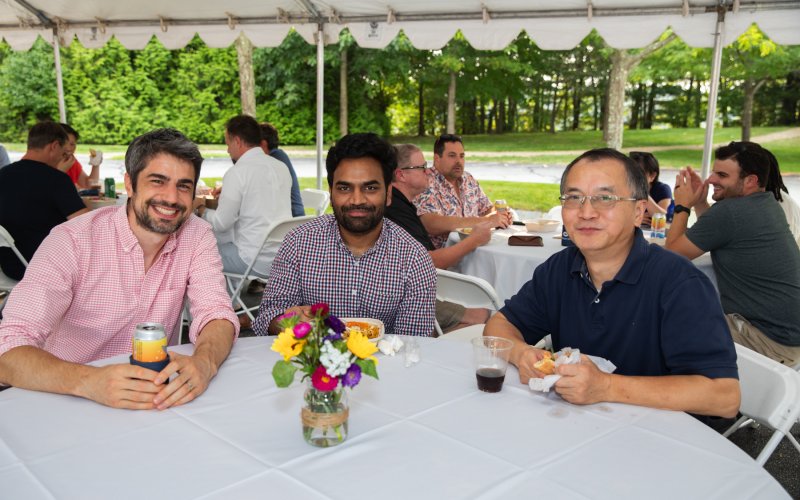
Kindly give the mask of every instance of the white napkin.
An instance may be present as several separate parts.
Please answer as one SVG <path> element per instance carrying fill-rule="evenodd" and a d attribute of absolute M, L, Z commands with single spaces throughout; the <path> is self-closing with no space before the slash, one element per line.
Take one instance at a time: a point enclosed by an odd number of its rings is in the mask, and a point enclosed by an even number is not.
<path fill-rule="evenodd" d="M 385 355 L 389 356 L 393 356 L 399 352 L 402 348 L 404 344 L 402 340 L 396 335 L 386 335 L 384 338 L 377 342 L 377 346 L 380 351 Z"/>
<path fill-rule="evenodd" d="M 571 348 L 565 348 L 554 354 L 556 367 L 567 364 L 580 364 L 580 350 Z M 529 389 L 542 392 L 549 392 L 551 387 L 562 377 L 556 373 L 542 378 L 531 378 L 529 381 Z M 591 355 L 587 355 L 594 364 L 602 371 L 606 373 L 613 373 L 617 367 L 613 363 L 606 359 Z"/>
<path fill-rule="evenodd" d="M 103 159 L 103 155 L 102 151 L 100 151 L 90 150 L 89 164 L 93 166 L 98 166 L 102 163 Z"/>

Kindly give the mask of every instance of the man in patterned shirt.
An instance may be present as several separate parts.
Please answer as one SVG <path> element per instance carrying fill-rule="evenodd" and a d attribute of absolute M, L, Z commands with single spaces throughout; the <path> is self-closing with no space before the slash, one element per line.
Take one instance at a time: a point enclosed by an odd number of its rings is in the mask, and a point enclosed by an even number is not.
<path fill-rule="evenodd" d="M 334 215 L 323 215 L 289 232 L 275 257 L 254 329 L 258 335 L 276 334 L 278 330 L 276 317 L 291 312 L 308 316 L 310 306 L 318 302 L 328 302 L 332 313 L 340 317 L 365 317 L 383 320 L 387 333 L 428 336 L 434 332 L 436 272 L 428 252 L 403 229 L 383 217 L 388 191 L 397 162 L 394 148 L 374 133 L 347 135 L 328 151 L 326 166 Z"/>
<path fill-rule="evenodd" d="M 499 215 L 472 175 L 464 171 L 465 154 L 461 136 L 450 134 L 443 134 L 435 141 L 433 170 L 429 172 L 429 188 L 416 199 L 417 212 L 435 247 L 443 248 L 447 240 L 449 232 L 462 227 L 472 227 L 485 221 L 490 221 L 494 227 L 507 227 L 511 222 L 510 211 Z"/>
<path fill-rule="evenodd" d="M 10 295 L 0 330 L 0 383 L 27 389 L 80 396 L 113 407 L 136 409 L 161 409 L 186 403 L 203 393 L 228 355 L 239 328 L 225 289 L 221 262 L 211 226 L 190 213 L 202 159 L 197 146 L 176 130 L 160 129 L 134 139 L 126 154 L 125 186 L 129 197 L 127 206 L 101 208 L 55 227 L 33 256 L 24 278 Z M 160 373 L 126 363 L 95 367 L 83 363 L 130 352 L 135 324 L 148 321 L 164 324 L 174 341 L 184 298 L 188 297 L 193 320 L 188 337 L 196 346 L 192 356 L 170 353 L 171 362 Z"/>

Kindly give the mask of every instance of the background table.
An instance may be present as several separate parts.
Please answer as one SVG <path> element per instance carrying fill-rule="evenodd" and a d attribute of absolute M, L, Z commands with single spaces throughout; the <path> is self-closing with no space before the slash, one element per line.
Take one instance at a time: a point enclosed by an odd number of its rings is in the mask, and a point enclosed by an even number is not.
<path fill-rule="evenodd" d="M 508 246 L 509 235 L 526 233 L 524 227 L 514 226 L 507 229 L 494 231 L 490 242 L 467 255 L 452 269 L 460 273 L 484 279 L 492 285 L 502 301 L 509 299 L 532 277 L 534 269 L 555 253 L 562 250 L 560 232 L 539 233 L 543 239 L 544 247 L 520 246 Z M 711 278 L 712 282 L 716 285 L 710 254 L 707 253 L 693 261 L 698 268 Z M 459 241 L 459 234 L 454 232 L 450 234 L 449 245 Z"/>
<path fill-rule="evenodd" d="M 581 407 L 568 404 L 554 394 L 533 393 L 520 384 L 516 372 L 509 373 L 502 393 L 490 394 L 477 391 L 469 343 L 434 339 L 420 339 L 421 363 L 405 369 L 402 357 L 379 357 L 380 382 L 366 377 L 351 394 L 350 438 L 337 448 L 319 449 L 305 444 L 300 430 L 301 383 L 289 389 L 276 389 L 269 372 L 278 356 L 269 350 L 272 338 L 241 338 L 206 393 L 190 404 L 162 412 L 115 410 L 79 398 L 11 389 L 0 394 L 0 497 L 12 499 L 83 499 L 202 498 L 215 499 L 278 498 L 347 499 L 559 498 L 564 499 L 789 498 L 777 482 L 737 447 L 687 414 L 615 404 L 601 404 Z M 189 353 L 191 345 L 176 348 Z"/>

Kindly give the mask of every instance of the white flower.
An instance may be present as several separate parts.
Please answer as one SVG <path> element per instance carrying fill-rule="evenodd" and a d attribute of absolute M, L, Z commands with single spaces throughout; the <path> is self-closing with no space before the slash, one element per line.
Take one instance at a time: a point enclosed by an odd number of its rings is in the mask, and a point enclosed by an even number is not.
<path fill-rule="evenodd" d="M 321 348 L 320 361 L 330 376 L 337 377 L 344 375 L 351 365 L 351 355 L 349 353 L 343 353 L 336 348 L 330 341 L 325 340 Z"/>

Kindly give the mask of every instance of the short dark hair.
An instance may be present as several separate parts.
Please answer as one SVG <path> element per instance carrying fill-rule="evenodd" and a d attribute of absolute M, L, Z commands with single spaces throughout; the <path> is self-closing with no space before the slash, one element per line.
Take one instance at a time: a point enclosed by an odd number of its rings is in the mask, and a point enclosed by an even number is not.
<path fill-rule="evenodd" d="M 49 121 L 43 121 L 33 126 L 28 133 L 27 142 L 27 148 L 36 150 L 44 148 L 56 140 L 62 147 L 68 139 L 67 133 L 61 125 L 55 122 Z"/>
<path fill-rule="evenodd" d="M 652 153 L 637 151 L 633 151 L 629 153 L 630 158 L 636 162 L 644 171 L 646 175 L 654 174 L 655 176 L 653 183 L 658 182 L 660 173 L 659 162 Z"/>
<path fill-rule="evenodd" d="M 279 134 L 276 128 L 272 124 L 265 122 L 259 124 L 261 132 L 261 139 L 267 141 L 268 149 L 271 150 L 278 148 L 280 144 L 279 139 Z"/>
<path fill-rule="evenodd" d="M 642 168 L 628 156 L 612 148 L 600 148 L 587 151 L 582 154 L 570 163 L 563 172 L 560 185 L 560 193 L 563 195 L 565 191 L 565 185 L 566 179 L 572 167 L 576 164 L 583 160 L 588 160 L 594 162 L 606 159 L 615 160 L 621 163 L 625 168 L 628 186 L 631 192 L 631 196 L 639 200 L 646 200 L 648 197 L 648 184 Z"/>
<path fill-rule="evenodd" d="M 455 134 L 441 134 L 436 140 L 434 144 L 434 152 L 436 155 L 441 157 L 444 151 L 445 145 L 447 143 L 457 142 L 463 144 L 462 138 Z"/>
<path fill-rule="evenodd" d="M 72 127 L 69 125 L 65 123 L 60 123 L 61 126 L 65 131 L 68 135 L 73 135 L 77 141 L 80 137 L 79 133 Z"/>
<path fill-rule="evenodd" d="M 771 152 L 756 143 L 747 141 L 732 141 L 728 145 L 718 148 L 715 152 L 715 159 L 720 160 L 735 160 L 741 169 L 740 179 L 750 175 L 756 175 L 758 182 L 758 186 L 773 194 L 778 201 L 782 201 L 781 190 L 788 194 L 788 190 L 782 180 L 777 159 Z"/>
<path fill-rule="evenodd" d="M 373 133 L 357 133 L 344 136 L 333 146 L 329 149 L 326 159 L 326 166 L 328 183 L 332 188 L 334 172 L 342 160 L 369 157 L 379 162 L 382 168 L 384 180 L 388 191 L 394 171 L 397 167 L 397 157 L 395 148 L 389 143 Z"/>
<path fill-rule="evenodd" d="M 252 116 L 246 115 L 239 115 L 229 119 L 225 126 L 228 135 L 238 137 L 248 145 L 252 147 L 260 146 L 262 135 L 261 129 L 258 123 Z"/>
<path fill-rule="evenodd" d="M 183 134 L 177 130 L 169 128 L 160 128 L 136 137 L 129 145 L 125 157 L 125 168 L 130 178 L 134 192 L 136 189 L 139 173 L 146 168 L 150 161 L 159 154 L 166 154 L 191 163 L 195 171 L 195 186 L 198 181 L 203 160 L 197 145 L 191 141 Z"/>

